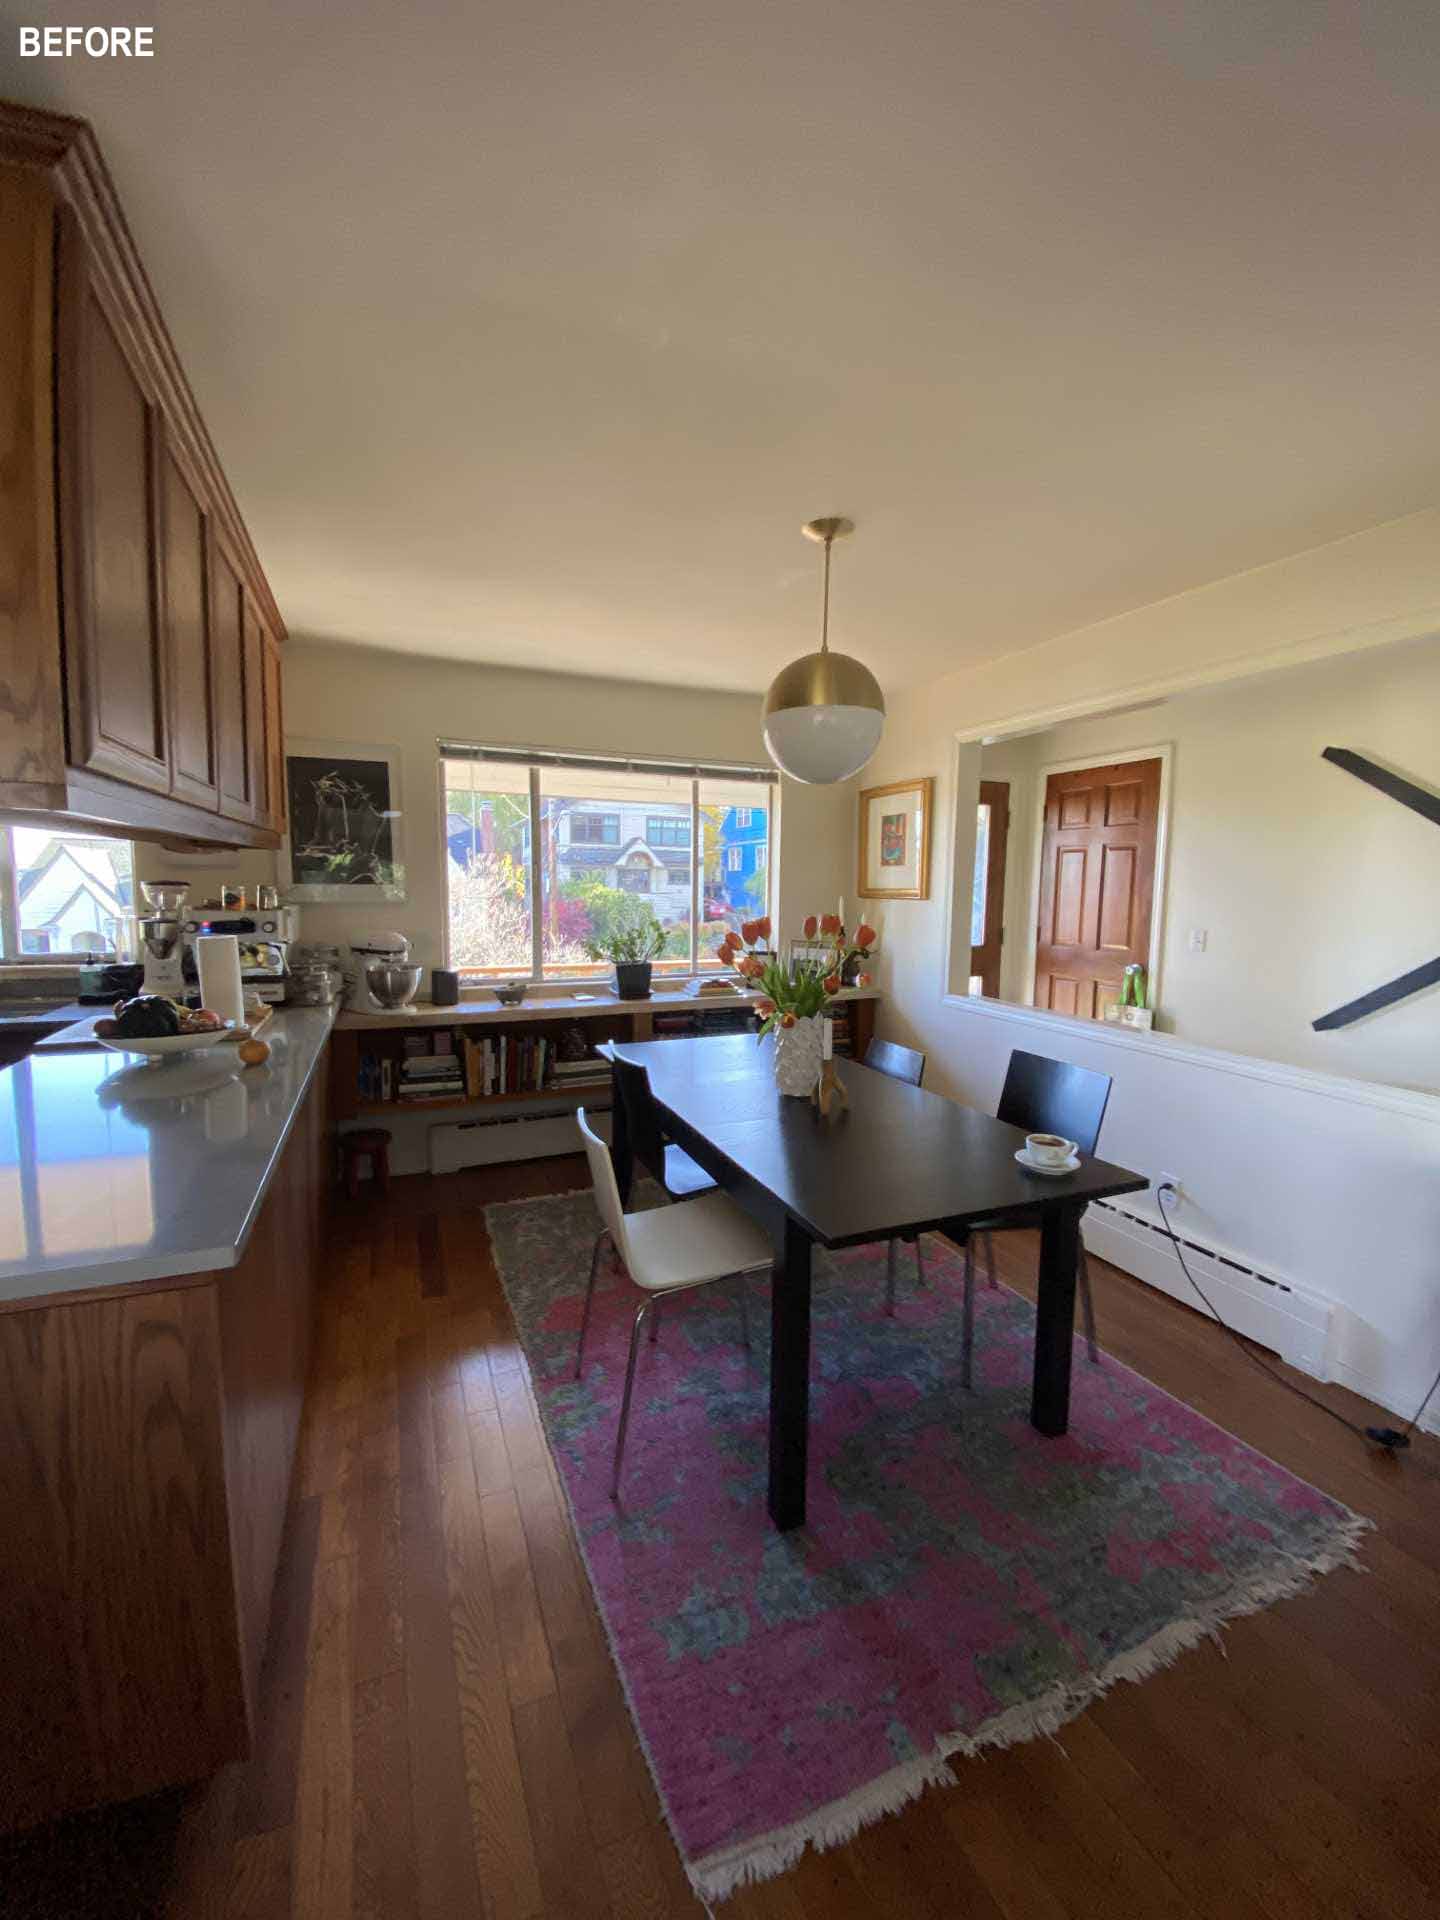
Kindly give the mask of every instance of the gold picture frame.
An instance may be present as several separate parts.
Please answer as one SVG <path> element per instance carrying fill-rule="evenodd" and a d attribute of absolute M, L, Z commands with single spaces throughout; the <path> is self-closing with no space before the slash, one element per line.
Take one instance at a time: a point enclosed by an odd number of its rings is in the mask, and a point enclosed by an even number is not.
<path fill-rule="evenodd" d="M 929 898 L 933 777 L 926 776 L 863 790 L 859 796 L 859 897 L 866 899 L 925 899 Z"/>

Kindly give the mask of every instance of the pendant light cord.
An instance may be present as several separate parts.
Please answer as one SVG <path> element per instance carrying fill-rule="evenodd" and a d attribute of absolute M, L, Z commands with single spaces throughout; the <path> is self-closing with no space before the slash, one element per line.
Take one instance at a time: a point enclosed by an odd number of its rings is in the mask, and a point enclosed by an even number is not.
<path fill-rule="evenodd" d="M 831 550 L 833 543 L 833 536 L 826 536 L 824 543 L 823 597 L 822 606 L 822 644 L 820 650 L 822 654 L 828 651 L 828 628 L 830 581 Z"/>

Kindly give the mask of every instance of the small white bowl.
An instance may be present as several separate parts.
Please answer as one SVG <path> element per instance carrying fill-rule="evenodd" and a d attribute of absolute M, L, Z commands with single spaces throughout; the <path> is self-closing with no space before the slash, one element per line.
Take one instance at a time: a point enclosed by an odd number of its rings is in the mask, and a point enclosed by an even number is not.
<path fill-rule="evenodd" d="M 228 1037 L 231 1028 L 224 1026 L 213 1030 L 163 1036 L 127 1038 L 95 1035 L 98 1044 L 107 1050 L 141 1056 L 159 1063 L 169 1058 L 186 1055 L 213 1046 Z"/>

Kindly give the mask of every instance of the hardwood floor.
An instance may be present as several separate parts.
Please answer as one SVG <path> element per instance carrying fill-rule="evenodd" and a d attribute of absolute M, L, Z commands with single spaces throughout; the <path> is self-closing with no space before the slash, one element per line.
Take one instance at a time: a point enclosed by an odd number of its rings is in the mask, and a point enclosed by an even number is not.
<path fill-rule="evenodd" d="M 338 1224 L 263 1682 L 257 1753 L 204 1788 L 67 1822 L 0 1847 L 0 1908 L 7 1920 L 165 1917 L 175 1920 L 467 1920 L 660 1920 L 701 1914 L 667 1835 L 590 1597 L 489 1250 L 481 1209 L 492 1200 L 584 1185 L 583 1161 L 567 1160 L 395 1181 L 389 1202 L 362 1198 Z M 1092 1260 L 1100 1335 L 1107 1350 L 1380 1523 L 1364 1549 L 1367 1572 L 1332 1574 L 1307 1595 L 1243 1622 L 1141 1686 L 1121 1686 L 1058 1736 L 957 1766 L 961 1782 L 723 1907 L 727 1920 L 861 1920 L 874 1915 L 1019 1920 L 1191 1915 L 1223 1920 L 1415 1920 L 1440 1912 L 1440 1649 L 1440 1445 L 1425 1439 L 1400 1464 L 1369 1453 L 1335 1424 L 1268 1382 L 1197 1316 Z M 998 1236 L 1002 1279 L 1032 1293 L 1033 1236 Z M 1375 1412 L 1340 1389 L 1321 1390 L 1354 1418 Z"/>

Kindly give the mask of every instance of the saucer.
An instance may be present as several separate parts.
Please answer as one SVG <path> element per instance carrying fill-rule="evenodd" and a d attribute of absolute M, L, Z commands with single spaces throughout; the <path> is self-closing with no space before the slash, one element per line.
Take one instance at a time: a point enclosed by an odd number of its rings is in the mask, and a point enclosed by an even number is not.
<path fill-rule="evenodd" d="M 1070 1174 L 1079 1169 L 1081 1162 L 1078 1154 L 1072 1154 L 1062 1165 L 1043 1165 L 1030 1159 L 1025 1149 L 1021 1148 L 1015 1152 L 1014 1158 L 1025 1170 L 1047 1177 L 1059 1177 Z"/>

